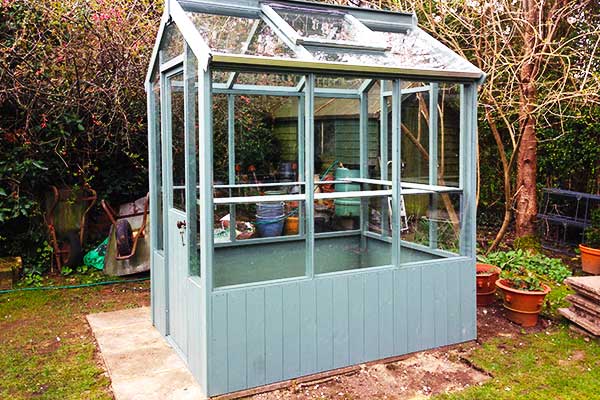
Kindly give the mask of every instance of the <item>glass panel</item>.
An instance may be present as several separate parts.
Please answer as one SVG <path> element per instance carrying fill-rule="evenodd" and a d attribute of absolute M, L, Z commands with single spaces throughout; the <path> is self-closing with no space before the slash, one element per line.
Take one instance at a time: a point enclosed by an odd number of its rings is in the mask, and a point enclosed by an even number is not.
<path fill-rule="evenodd" d="M 419 194 L 403 195 L 406 213 L 406 217 L 402 215 L 402 232 L 401 236 L 403 243 L 401 254 L 401 263 L 406 263 L 443 258 L 454 255 L 458 255 L 460 247 L 460 221 L 462 195 L 458 193 L 448 193 L 440 194 L 434 193 L 432 194 Z M 443 254 L 436 250 L 444 250 Z"/>
<path fill-rule="evenodd" d="M 192 203 L 189 210 L 188 224 L 187 228 L 188 238 L 187 242 L 199 244 L 201 237 L 200 223 L 199 219 L 200 213 L 199 178 L 198 170 L 200 153 L 200 147 L 198 137 L 198 92 L 197 88 L 198 76 L 198 70 L 197 59 L 190 48 L 186 45 L 185 82 L 187 94 L 186 103 L 187 112 L 186 119 L 188 134 L 189 145 L 194 151 L 192 159 L 188 164 L 188 179 L 192 182 L 196 182 L 192 187 L 192 193 L 188 194 L 190 199 L 198 199 L 195 205 Z M 188 246 L 189 256 L 189 271 L 191 276 L 200 276 L 200 246 Z"/>
<path fill-rule="evenodd" d="M 306 46 L 308 50 L 316 60 L 352 64 L 415 69 L 451 70 L 477 73 L 478 69 L 448 49 L 443 46 L 420 29 L 416 28 L 405 33 L 389 32 L 374 32 L 378 36 L 371 42 L 390 47 L 389 51 L 382 52 L 378 51 L 364 51 L 318 46 Z"/>
<path fill-rule="evenodd" d="M 306 246 L 305 239 L 298 235 L 299 227 L 305 223 L 303 213 L 292 215 L 292 204 L 281 205 L 281 209 L 276 210 L 264 208 L 265 203 L 236 205 L 236 211 L 240 214 L 236 227 L 237 244 L 227 243 L 230 228 L 226 222 L 217 220 L 217 216 L 227 211 L 225 207 L 219 209 L 215 216 L 215 242 L 213 274 L 215 287 L 225 286 L 304 276 L 305 272 Z M 287 213 L 282 216 L 266 216 L 270 212 L 278 213 L 282 212 Z M 269 203 L 270 206 L 278 206 L 274 203 Z M 303 207 L 302 201 L 299 207 Z"/>
<path fill-rule="evenodd" d="M 211 49 L 216 52 L 235 54 L 244 54 L 256 56 L 295 58 L 295 54 L 290 48 L 286 46 L 266 23 L 260 19 L 247 18 L 231 16 L 216 15 L 188 12 L 187 14 L 203 38 Z"/>
<path fill-rule="evenodd" d="M 183 54 L 184 48 L 184 41 L 183 37 L 177 27 L 174 23 L 170 24 L 165 27 L 159 51 L 160 63 L 164 63 L 174 58 Z"/>
<path fill-rule="evenodd" d="M 163 205 L 163 190 L 162 155 L 162 151 L 161 114 L 160 87 L 160 75 L 156 74 L 152 82 L 153 110 L 153 120 L 156 143 L 156 148 L 154 149 L 155 161 L 154 167 L 156 172 L 156 196 L 152 200 L 156 205 L 157 214 L 153 219 L 153 224 L 156 224 L 156 236 L 155 249 L 160 250 L 164 250 L 163 227 L 164 210 Z"/>
<path fill-rule="evenodd" d="M 293 90 L 300 82 L 301 76 L 292 74 L 280 74 L 258 73 L 243 72 L 243 73 L 236 74 L 235 84 L 266 86 L 277 86 L 288 87 Z"/>
<path fill-rule="evenodd" d="M 289 6 L 277 4 L 271 4 L 271 7 L 295 30 L 298 35 L 307 40 L 325 41 L 335 43 L 341 43 L 353 45 L 370 45 L 377 44 L 376 35 L 358 21 L 345 13 L 332 9 L 327 10 L 327 12 L 308 7 Z"/>
<path fill-rule="evenodd" d="M 315 79 L 315 88 L 328 88 L 351 89 L 358 89 L 366 80 L 362 78 L 348 78 L 344 77 L 332 76 L 317 76 Z"/>
<path fill-rule="evenodd" d="M 170 98 L 170 125 L 172 145 L 172 183 L 173 187 L 172 198 L 172 207 L 180 210 L 185 211 L 185 140 L 184 117 L 184 102 L 183 71 L 174 75 L 168 79 Z"/>
<path fill-rule="evenodd" d="M 380 133 L 381 125 L 381 89 L 380 82 L 376 81 L 367 93 L 368 109 L 368 122 L 367 126 L 368 132 L 368 177 L 374 179 L 381 179 L 381 171 L 382 167 L 381 162 L 381 137 Z"/>
<path fill-rule="evenodd" d="M 407 182 L 429 184 L 429 164 L 430 156 L 429 135 L 429 91 L 423 91 L 421 92 L 402 94 L 401 116 L 402 126 L 401 146 L 402 168 L 402 181 Z M 408 90 L 418 85 L 409 85 L 407 87 L 403 87 L 401 91 Z"/>
<path fill-rule="evenodd" d="M 255 183 L 253 184 L 284 182 L 293 182 L 298 180 L 298 97 L 272 96 L 256 96 L 235 96 L 235 159 L 236 183 Z M 282 189 L 276 187 L 267 189 L 270 191 Z"/>
<path fill-rule="evenodd" d="M 212 120 L 213 140 L 213 176 L 214 184 L 219 185 L 227 184 L 229 180 L 228 167 L 228 96 L 224 94 L 212 94 L 212 112 L 213 116 Z"/>
<path fill-rule="evenodd" d="M 454 84 L 441 84 L 439 88 L 438 101 L 438 114 L 439 118 L 438 127 L 438 184 L 444 186 L 459 187 L 460 158 L 460 85 Z"/>

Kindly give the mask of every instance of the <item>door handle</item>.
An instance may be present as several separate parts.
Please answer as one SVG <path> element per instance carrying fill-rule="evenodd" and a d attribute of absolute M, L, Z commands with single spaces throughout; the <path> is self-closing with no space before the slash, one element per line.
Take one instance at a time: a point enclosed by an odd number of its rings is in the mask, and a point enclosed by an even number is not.
<path fill-rule="evenodd" d="M 184 239 L 186 227 L 186 221 L 181 220 L 176 222 L 176 225 L 179 231 L 181 238 L 182 242 L 182 246 L 185 246 L 185 241 Z"/>

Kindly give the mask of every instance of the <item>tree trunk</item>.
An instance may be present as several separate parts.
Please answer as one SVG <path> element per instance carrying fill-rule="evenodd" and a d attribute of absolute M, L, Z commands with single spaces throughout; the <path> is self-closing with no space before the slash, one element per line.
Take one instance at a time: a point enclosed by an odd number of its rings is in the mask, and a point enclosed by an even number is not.
<path fill-rule="evenodd" d="M 537 73 L 536 68 L 536 44 L 536 27 L 538 23 L 539 11 L 537 0 L 523 0 L 523 10 L 526 23 L 524 35 L 524 62 L 520 71 L 520 87 L 521 91 L 519 113 L 519 125 L 522 136 L 518 152 L 517 164 L 516 199 L 516 237 L 535 235 L 535 220 L 537 213 L 537 195 L 536 188 L 537 154 L 536 120 L 535 116 L 536 88 L 535 81 Z"/>

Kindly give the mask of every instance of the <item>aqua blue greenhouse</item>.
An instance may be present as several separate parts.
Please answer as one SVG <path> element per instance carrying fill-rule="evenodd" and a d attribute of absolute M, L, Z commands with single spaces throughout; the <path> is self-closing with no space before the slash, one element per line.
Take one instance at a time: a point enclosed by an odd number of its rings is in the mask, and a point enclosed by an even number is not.
<path fill-rule="evenodd" d="M 475 265 L 476 130 L 477 90 L 485 74 L 418 27 L 414 14 L 286 0 L 168 0 L 146 78 L 150 167 L 152 308 L 153 323 L 183 358 L 207 397 L 240 391 L 476 338 Z"/>

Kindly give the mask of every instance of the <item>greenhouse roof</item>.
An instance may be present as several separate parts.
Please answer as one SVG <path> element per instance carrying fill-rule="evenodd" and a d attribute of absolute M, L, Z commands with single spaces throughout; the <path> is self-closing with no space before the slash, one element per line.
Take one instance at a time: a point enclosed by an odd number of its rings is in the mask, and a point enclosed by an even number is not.
<path fill-rule="evenodd" d="M 484 76 L 483 72 L 442 44 L 417 26 L 417 20 L 414 14 L 344 6 L 338 6 L 294 0 L 239 0 L 235 3 L 222 0 L 172 0 L 167 3 L 167 13 L 174 21 L 203 66 L 210 63 L 233 66 L 241 65 L 259 68 L 289 68 L 364 74 L 400 75 L 410 77 L 427 77 L 443 79 L 481 80 Z"/>

